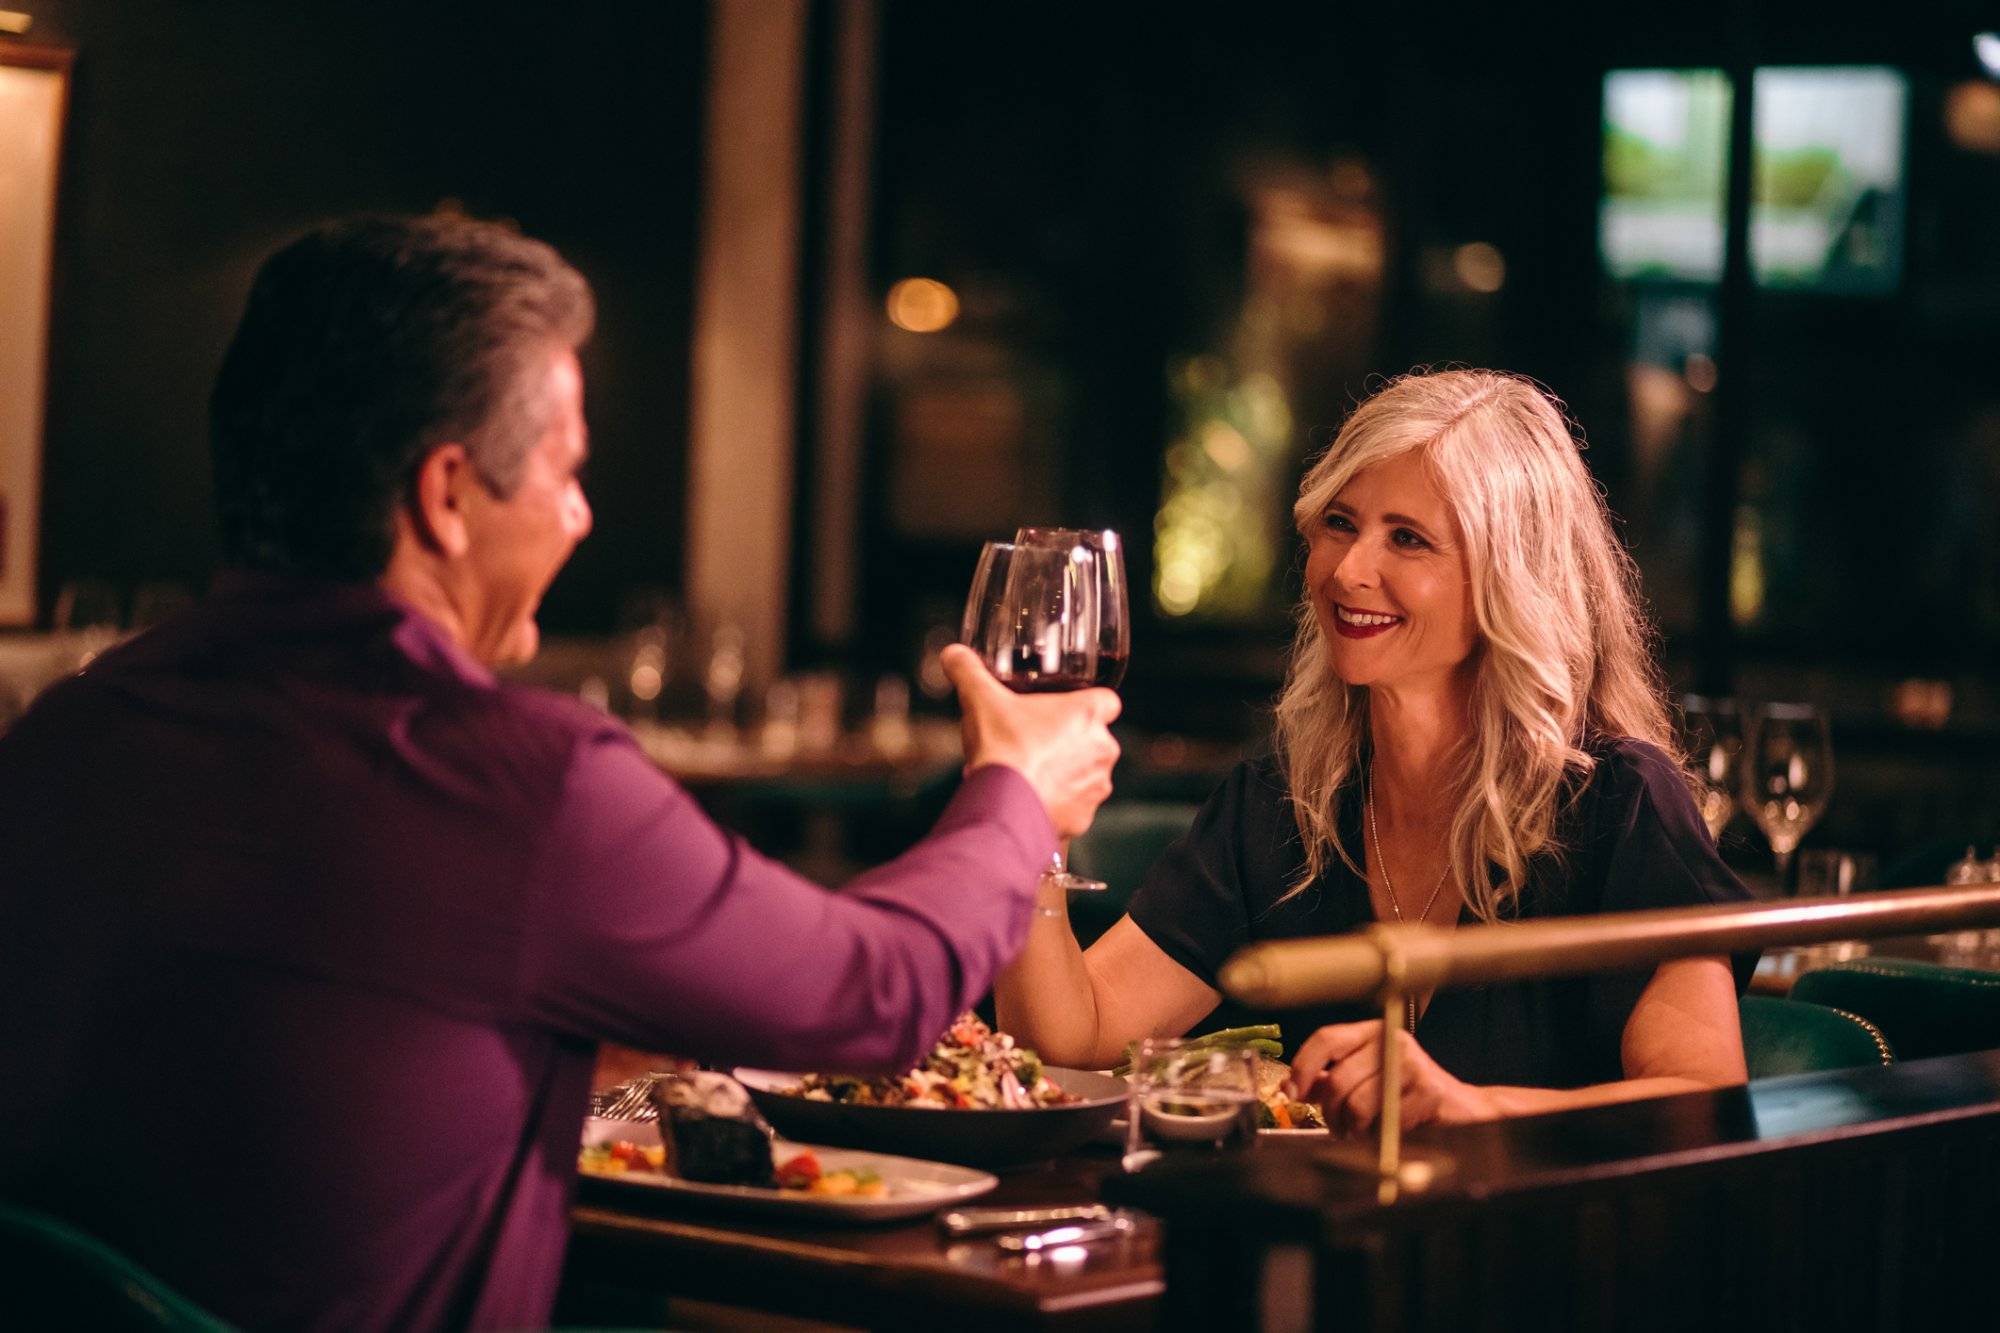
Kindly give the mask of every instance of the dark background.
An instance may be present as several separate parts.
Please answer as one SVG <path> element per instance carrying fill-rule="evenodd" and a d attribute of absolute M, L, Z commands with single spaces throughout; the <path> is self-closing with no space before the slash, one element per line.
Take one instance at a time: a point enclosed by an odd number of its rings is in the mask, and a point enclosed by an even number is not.
<path fill-rule="evenodd" d="M 127 588 L 157 579 L 204 587 L 216 558 L 206 434 L 206 393 L 258 263 L 291 235 L 328 216 L 368 210 L 423 212 L 449 200 L 478 216 L 507 218 L 558 247 L 594 283 L 600 332 L 585 352 L 596 530 L 548 599 L 553 626 L 608 625 L 621 586 L 678 583 L 682 566 L 690 320 L 706 12 L 699 4 L 290 5 L 234 0 L 37 0 L 29 40 L 76 49 L 58 223 L 46 438 L 41 578 L 45 609 L 63 582 L 89 576 Z"/>
<path fill-rule="evenodd" d="M 1150 610 L 1150 541 L 1170 420 L 1165 365 L 1215 340 L 1242 297 L 1247 224 L 1236 182 L 1247 160 L 1365 161 L 1378 184 L 1386 247 L 1379 322 L 1362 372 L 1318 386 L 1297 423 L 1296 462 L 1329 437 L 1370 376 L 1453 360 L 1531 373 L 1563 396 L 1591 439 L 1589 458 L 1648 561 L 1649 519 L 1632 490 L 1626 383 L 1631 296 L 1601 275 L 1596 255 L 1602 77 L 1608 68 L 1833 63 L 1895 64 L 1911 78 L 1908 238 L 1901 286 L 1883 298 L 1757 297 L 1740 310 L 1721 374 L 1746 409 L 1691 444 L 1699 541 L 1729 540 L 1719 478 L 1784 534 L 1765 620 L 1731 630 L 1711 584 L 1652 582 L 1675 683 L 1830 702 L 1852 736 L 1879 725 L 1892 683 L 1911 674 L 1949 681 L 1958 700 L 1948 735 L 1911 742 L 1983 757 L 2000 737 L 1990 669 L 2000 652 L 2000 380 L 1992 350 L 2000 320 L 2000 161 L 1950 148 L 1938 128 L 1944 91 L 1976 75 L 1969 35 L 2000 24 L 1995 6 L 1958 0 L 1892 9 L 1805 3 L 1528 7 L 1021 5 L 1000 10 L 889 1 L 879 13 L 871 285 L 923 273 L 969 294 L 957 346 L 996 360 L 1032 409 L 1020 455 L 1026 518 L 1114 526 L 1127 534 L 1139 615 L 1127 716 L 1137 727 L 1241 738 L 1259 731 L 1288 636 L 1282 589 L 1266 616 L 1225 624 L 1168 623 Z M 700 3 L 273 6 L 242 0 L 43 0 L 29 40 L 77 50 L 58 235 L 42 537 L 43 608 L 70 579 L 204 584 L 215 560 L 204 431 L 206 389 L 257 261 L 290 234 L 329 214 L 456 204 L 550 240 L 592 278 L 601 328 L 586 355 L 597 527 L 550 593 L 544 623 L 554 634 L 609 631 L 630 589 L 679 586 L 683 564 L 688 387 L 707 11 Z M 955 618 L 977 541 L 900 532 L 889 500 L 909 463 L 894 426 L 898 393 L 928 355 L 883 332 L 867 444 L 859 624 L 843 642 L 794 641 L 794 660 L 907 671 L 924 625 Z M 807 275 L 825 172 L 826 92 L 842 5 L 816 0 L 808 98 Z M 1421 278 L 1426 257 L 1477 239 L 1505 253 L 1506 287 L 1478 303 L 1435 291 Z M 800 413 L 802 475 L 811 476 L 811 412 Z M 801 331 L 810 346 L 819 309 L 807 290 Z"/>

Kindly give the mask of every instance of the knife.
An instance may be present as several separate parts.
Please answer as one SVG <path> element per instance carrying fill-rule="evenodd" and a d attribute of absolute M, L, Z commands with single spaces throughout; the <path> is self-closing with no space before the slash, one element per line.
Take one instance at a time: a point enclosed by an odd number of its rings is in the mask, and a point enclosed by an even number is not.
<path fill-rule="evenodd" d="M 1002 1208 L 973 1208 L 949 1211 L 940 1216 L 939 1223 L 946 1235 L 953 1238 L 1070 1223 L 1103 1223 L 1114 1219 L 1114 1210 L 1100 1204 L 1012 1209 Z"/>

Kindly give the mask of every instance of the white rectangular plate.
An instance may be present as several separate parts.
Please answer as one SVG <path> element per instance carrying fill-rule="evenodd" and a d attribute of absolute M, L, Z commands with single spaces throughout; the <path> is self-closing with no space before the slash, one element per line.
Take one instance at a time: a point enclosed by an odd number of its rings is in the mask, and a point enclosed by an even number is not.
<path fill-rule="evenodd" d="M 885 1182 L 888 1193 L 877 1197 L 819 1194 L 754 1186 L 696 1183 L 648 1171 L 607 1174 L 582 1173 L 585 1180 L 630 1188 L 733 1211 L 784 1218 L 850 1222 L 874 1222 L 913 1218 L 979 1197 L 998 1186 L 996 1176 L 967 1167 L 879 1153 L 795 1143 L 780 1139 L 774 1145 L 774 1158 L 781 1163 L 797 1152 L 811 1150 L 826 1173 L 849 1169 L 874 1171 Z M 623 1140 L 645 1145 L 660 1143 L 658 1123 L 590 1118 L 584 1124 L 583 1148 Z"/>

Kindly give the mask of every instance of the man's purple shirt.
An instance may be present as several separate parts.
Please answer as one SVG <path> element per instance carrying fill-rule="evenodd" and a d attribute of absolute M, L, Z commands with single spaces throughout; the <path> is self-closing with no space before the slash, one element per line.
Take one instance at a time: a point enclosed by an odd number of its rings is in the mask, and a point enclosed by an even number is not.
<path fill-rule="evenodd" d="M 314 588 L 244 581 L 49 691 L 0 743 L 0 1196 L 39 1204 L 120 1248 L 223 1316 L 253 1327 L 536 1326 L 551 1313 L 589 1076 L 599 1040 L 774 1067 L 892 1067 L 914 1060 L 1019 947 L 1054 831 L 1021 775 L 995 766 L 972 772 L 927 840 L 835 894 L 806 882 L 719 829 L 645 758 L 622 726 L 566 697 L 498 683 L 431 622 L 368 585 Z"/>

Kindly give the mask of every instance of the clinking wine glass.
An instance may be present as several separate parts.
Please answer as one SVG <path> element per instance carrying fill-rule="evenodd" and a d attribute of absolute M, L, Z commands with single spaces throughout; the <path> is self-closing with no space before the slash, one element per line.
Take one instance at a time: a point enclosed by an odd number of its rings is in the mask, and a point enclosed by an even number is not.
<path fill-rule="evenodd" d="M 1743 743 L 1740 709 L 1734 699 L 1687 695 L 1682 702 L 1682 732 L 1687 755 L 1702 784 L 1700 799 L 1701 813 L 1714 841 L 1719 841 L 1736 808 Z"/>
<path fill-rule="evenodd" d="M 1096 684 L 1116 690 L 1121 684 L 1129 661 L 1131 624 L 1129 596 L 1121 540 L 1114 530 L 1024 527 L 1015 533 L 1016 546 L 1046 546 L 1066 549 L 1080 545 L 1094 552 L 1098 579 L 1099 650 Z"/>
<path fill-rule="evenodd" d="M 1774 852 L 1780 894 L 1784 892 L 1792 856 L 1803 837 L 1818 820 L 1832 792 L 1834 779 L 1831 740 L 1825 715 L 1806 704 L 1780 703 L 1763 705 L 1754 710 L 1747 722 L 1742 767 L 1742 801 L 1746 810 L 1763 831 Z"/>
<path fill-rule="evenodd" d="M 1098 683 L 1100 643 L 1098 555 L 1087 545 L 1038 545 L 988 541 L 982 550 L 964 613 L 961 636 L 1004 686 L 1022 694 L 1087 689 Z M 1044 879 L 1068 890 L 1104 890 L 1104 883 L 1069 873 L 1059 852 Z"/>

